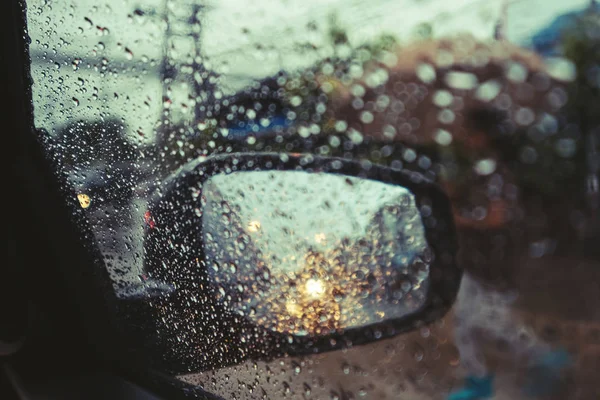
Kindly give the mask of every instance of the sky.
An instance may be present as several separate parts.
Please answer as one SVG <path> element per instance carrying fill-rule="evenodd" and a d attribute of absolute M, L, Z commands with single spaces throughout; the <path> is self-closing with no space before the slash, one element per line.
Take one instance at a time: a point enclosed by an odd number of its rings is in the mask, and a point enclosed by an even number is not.
<path fill-rule="evenodd" d="M 264 0 L 254 3 L 241 0 L 220 0 L 206 13 L 202 44 L 203 51 L 217 64 L 226 62 L 229 75 L 256 77 L 268 76 L 280 69 L 293 69 L 311 64 L 315 60 L 292 49 L 294 44 L 304 40 L 323 45 L 328 24 L 327 20 L 330 14 L 335 13 L 341 26 L 347 29 L 350 42 L 354 45 L 359 45 L 383 33 L 391 33 L 403 41 L 409 40 L 416 26 L 425 22 L 432 23 L 435 36 L 444 36 L 466 31 L 483 40 L 491 38 L 501 7 L 501 1 L 497 0 L 410 0 L 377 0 L 373 1 L 355 0 Z M 589 0 L 518 0 L 511 2 L 508 11 L 507 33 L 510 39 L 518 43 L 524 42 L 532 33 L 545 26 L 559 14 L 585 6 Z M 277 51 L 260 53 L 253 50 L 258 43 L 267 48 L 272 47 Z M 307 33 L 306 26 L 311 21 L 319 28 L 315 33 Z M 250 32 L 242 35 L 242 29 Z"/>

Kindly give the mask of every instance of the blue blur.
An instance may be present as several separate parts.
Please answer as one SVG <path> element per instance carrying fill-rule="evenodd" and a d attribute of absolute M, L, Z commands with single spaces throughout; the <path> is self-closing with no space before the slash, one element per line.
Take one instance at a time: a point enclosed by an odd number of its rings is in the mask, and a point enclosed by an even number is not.
<path fill-rule="evenodd" d="M 546 27 L 532 35 L 531 41 L 533 50 L 545 57 L 560 56 L 562 53 L 561 42 L 564 32 L 574 28 L 580 23 L 582 17 L 590 13 L 596 13 L 600 11 L 600 6 L 594 1 L 585 9 L 564 14 L 559 16 Z"/>
<path fill-rule="evenodd" d="M 282 115 L 278 115 L 269 119 L 269 124 L 265 126 L 255 121 L 242 121 L 237 124 L 237 126 L 232 126 L 228 127 L 228 137 L 236 139 L 242 139 L 248 137 L 249 135 L 260 136 L 263 134 L 273 132 L 277 127 L 284 128 L 291 125 L 291 121 Z"/>
<path fill-rule="evenodd" d="M 470 376 L 465 379 L 465 383 L 463 388 L 449 395 L 447 400 L 478 400 L 491 398 L 493 395 L 493 383 L 494 375 L 487 375 L 483 377 Z"/>
<path fill-rule="evenodd" d="M 526 383 L 523 389 L 524 393 L 532 398 L 547 396 L 553 393 L 558 389 L 564 369 L 570 365 L 571 361 L 571 357 L 567 351 L 563 349 L 559 349 L 544 354 L 536 360 L 531 366 L 529 372 L 526 377 Z"/>

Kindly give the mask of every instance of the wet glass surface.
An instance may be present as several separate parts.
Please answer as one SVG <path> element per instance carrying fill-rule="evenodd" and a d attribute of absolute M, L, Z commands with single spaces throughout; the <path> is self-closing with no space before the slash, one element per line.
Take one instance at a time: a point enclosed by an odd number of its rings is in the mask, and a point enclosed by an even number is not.
<path fill-rule="evenodd" d="M 405 188 L 370 180 L 329 174 L 310 174 L 299 171 L 257 171 L 213 176 L 203 186 L 203 198 L 206 203 L 202 215 L 204 251 L 210 278 L 218 287 L 220 300 L 231 305 L 235 311 L 257 323 L 277 331 L 299 335 L 309 335 L 364 326 L 411 314 L 423 304 L 426 295 L 429 270 L 426 254 L 429 250 L 422 221 L 412 194 Z"/>
<path fill-rule="evenodd" d="M 27 10 L 35 124 L 70 206 L 94 234 L 86 239 L 101 252 L 116 293 L 123 301 L 141 300 L 151 311 L 140 330 L 140 347 L 148 348 L 149 360 L 180 360 L 190 368 L 172 372 L 180 379 L 228 399 L 296 398 L 333 399 L 439 399 L 474 398 L 521 399 L 591 399 L 600 396 L 596 377 L 600 362 L 600 225 L 599 208 L 600 132 L 600 8 L 592 1 L 350 1 L 269 0 L 260 2 L 163 0 L 119 1 L 29 0 Z M 375 164 L 413 173 L 438 183 L 448 197 L 461 249 L 455 257 L 464 274 L 457 300 L 445 318 L 391 338 L 371 332 L 365 345 L 344 344 L 343 349 L 299 356 L 265 357 L 265 337 L 245 325 L 248 320 L 276 333 L 312 336 L 327 330 L 359 329 L 403 313 L 399 299 L 378 295 L 389 282 L 414 285 L 384 273 L 412 265 L 424 247 L 418 218 L 432 211 L 415 205 L 411 193 L 399 187 L 364 187 L 360 177 L 350 179 L 354 186 L 325 177 L 305 179 L 305 171 L 245 172 L 220 171 L 204 187 L 205 204 L 199 208 L 205 248 L 186 248 L 186 227 L 168 226 L 173 253 L 161 254 L 148 247 L 148 236 L 165 228 L 151 206 L 166 197 L 173 211 L 200 192 L 196 187 L 179 188 L 182 197 L 168 197 L 179 175 L 223 154 L 299 154 L 358 161 L 366 172 Z M 389 225 L 417 226 L 413 244 L 397 236 L 387 241 L 395 250 L 383 256 Z M 227 236 L 222 213 L 223 201 L 235 216 L 236 235 Z M 368 274 L 352 274 L 363 267 L 378 274 L 369 290 L 354 290 L 351 285 L 368 283 Z M 233 311 L 229 316 L 204 309 L 215 297 Z M 191 258 L 204 250 L 207 263 L 178 263 L 173 255 Z M 353 293 L 352 300 L 336 300 L 330 283 Z M 301 279 L 294 289 L 284 288 L 280 280 Z M 414 267 L 426 283 L 427 267 Z M 241 329 L 245 334 L 232 341 L 231 330 Z M 351 279 L 334 272 L 343 265 Z M 213 368 L 196 369 L 195 359 Z M 376 218 L 382 220 L 376 230 L 369 227 Z M 340 249 L 346 236 L 351 251 Z M 160 270 L 149 270 L 149 262 L 160 265 Z M 257 288 L 247 295 L 244 283 Z M 366 237 L 367 246 L 352 247 Z"/>

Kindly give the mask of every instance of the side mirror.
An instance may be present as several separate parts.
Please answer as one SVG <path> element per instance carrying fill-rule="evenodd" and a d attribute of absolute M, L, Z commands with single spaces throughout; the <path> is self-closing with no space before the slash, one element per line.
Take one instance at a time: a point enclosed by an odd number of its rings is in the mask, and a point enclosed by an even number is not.
<path fill-rule="evenodd" d="M 414 173 L 363 163 L 304 155 L 250 154 L 231 154 L 191 164 L 169 181 L 163 194 L 150 208 L 144 248 L 146 275 L 165 287 L 174 288 L 152 299 L 160 337 L 165 341 L 172 362 L 168 369 L 172 371 L 206 370 L 236 364 L 248 358 L 259 359 L 323 352 L 394 336 L 438 319 L 452 306 L 457 293 L 462 273 L 456 264 L 457 240 L 449 202 L 437 185 Z"/>

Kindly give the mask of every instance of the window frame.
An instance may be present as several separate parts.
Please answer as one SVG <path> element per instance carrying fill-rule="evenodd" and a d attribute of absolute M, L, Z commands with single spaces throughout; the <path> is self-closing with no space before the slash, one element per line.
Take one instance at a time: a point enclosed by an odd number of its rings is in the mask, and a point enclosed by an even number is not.
<path fill-rule="evenodd" d="M 3 159 L 7 161 L 6 193 L 12 201 L 11 208 L 6 210 L 9 226 L 17 226 L 17 235 L 9 230 L 7 241 L 29 249 L 17 259 L 19 274 L 27 282 L 14 282 L 15 287 L 27 286 L 24 298 L 40 308 L 26 334 L 26 342 L 22 349 L 8 360 L 24 386 L 63 378 L 67 383 L 83 374 L 92 375 L 104 382 L 103 376 L 115 377 L 121 383 L 104 392 L 104 384 L 100 396 L 112 393 L 111 398 L 120 398 L 133 390 L 138 398 L 149 398 L 148 390 L 160 398 L 173 399 L 201 398 L 219 399 L 199 388 L 158 372 L 147 365 L 145 355 L 131 350 L 135 339 L 126 333 L 114 316 L 124 308 L 115 295 L 111 281 L 99 251 L 93 244 L 91 231 L 81 211 L 68 202 L 62 189 L 66 179 L 55 173 L 55 166 L 45 152 L 40 133 L 34 128 L 32 93 L 31 63 L 27 25 L 27 6 L 25 0 L 8 0 L 0 2 L 0 13 L 2 36 L 3 72 L 0 77 L 5 97 L 2 116 L 5 144 L 2 148 Z M 90 387 L 90 396 L 97 398 L 99 388 Z M 4 255 L 5 262 L 14 263 L 14 258 Z M 5 274 L 4 268 L 0 268 L 0 280 Z M 68 384 L 65 388 L 67 394 L 73 385 Z"/>

